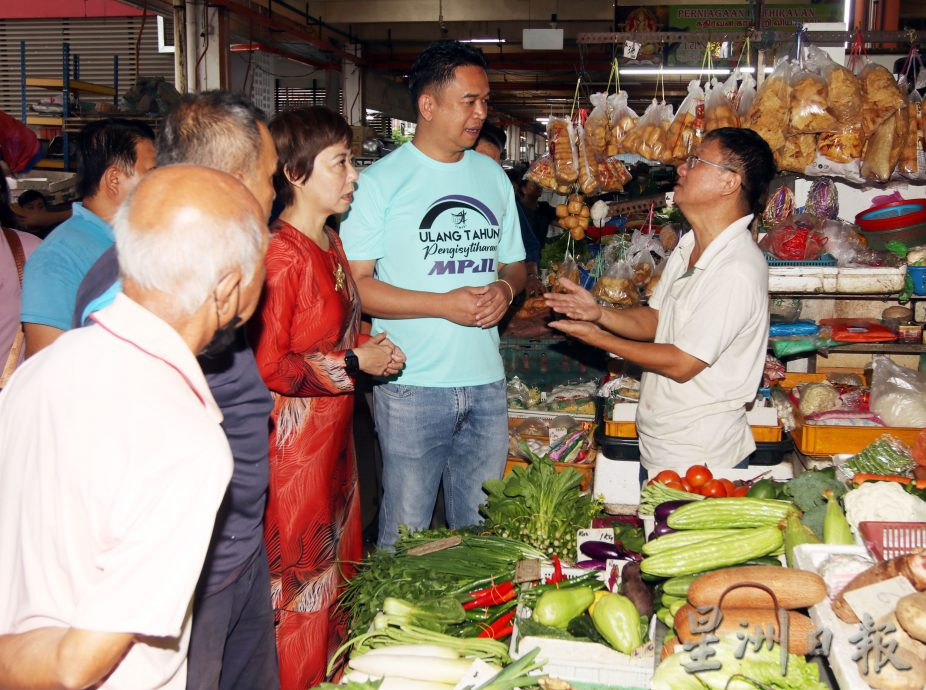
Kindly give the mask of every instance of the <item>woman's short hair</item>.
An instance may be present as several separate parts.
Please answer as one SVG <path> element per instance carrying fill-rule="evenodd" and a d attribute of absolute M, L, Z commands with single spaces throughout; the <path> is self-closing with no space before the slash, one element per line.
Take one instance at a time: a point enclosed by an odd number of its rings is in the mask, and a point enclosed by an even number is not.
<path fill-rule="evenodd" d="M 341 143 L 350 146 L 354 132 L 342 116 L 325 107 L 317 106 L 280 112 L 270 120 L 269 129 L 275 144 L 278 156 L 278 165 L 273 181 L 278 201 L 289 207 L 294 201 L 293 184 L 289 181 L 304 182 L 312 175 L 315 160 L 319 153 L 330 146 Z"/>

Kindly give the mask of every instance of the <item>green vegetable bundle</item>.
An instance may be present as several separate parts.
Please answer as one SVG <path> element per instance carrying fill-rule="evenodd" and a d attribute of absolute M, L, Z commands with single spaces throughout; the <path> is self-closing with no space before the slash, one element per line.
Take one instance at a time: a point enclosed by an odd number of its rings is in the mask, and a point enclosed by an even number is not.
<path fill-rule="evenodd" d="M 911 471 L 915 464 L 909 449 L 905 444 L 895 437 L 889 434 L 884 434 L 846 462 L 843 467 L 853 473 L 863 473 L 885 475 L 903 475 Z"/>
<path fill-rule="evenodd" d="M 587 528 L 591 520 L 600 510 L 601 506 L 590 494 L 583 494 L 580 487 L 583 477 L 570 467 L 558 472 L 551 461 L 539 457 L 526 467 L 517 467 L 504 479 L 486 481 L 482 486 L 489 496 L 480 509 L 486 517 L 486 526 L 498 535 L 522 541 L 538 549 L 548 556 L 556 555 L 572 561 L 576 552 L 576 533 L 578 529 Z"/>

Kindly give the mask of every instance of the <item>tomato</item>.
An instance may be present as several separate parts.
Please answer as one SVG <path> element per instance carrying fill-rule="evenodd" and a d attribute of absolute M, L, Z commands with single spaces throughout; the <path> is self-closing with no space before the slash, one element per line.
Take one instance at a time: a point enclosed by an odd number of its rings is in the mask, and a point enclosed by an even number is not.
<path fill-rule="evenodd" d="M 713 479 L 709 479 L 701 488 L 702 495 L 709 497 L 728 497 L 727 489 L 721 480 Z"/>
<path fill-rule="evenodd" d="M 733 496 L 735 491 L 736 487 L 731 480 L 722 477 L 719 481 L 723 484 L 726 490 L 726 496 Z"/>
<path fill-rule="evenodd" d="M 695 488 L 691 486 L 690 482 L 684 477 L 680 478 L 680 482 L 682 485 L 684 490 L 690 493 L 696 493 Z"/>
<path fill-rule="evenodd" d="M 700 465 L 694 465 L 688 469 L 685 476 L 688 481 L 693 488 L 698 488 L 714 478 L 711 472 L 706 466 Z"/>
<path fill-rule="evenodd" d="M 680 491 L 684 490 L 680 480 L 671 480 L 663 482 L 665 486 Z"/>
<path fill-rule="evenodd" d="M 676 471 L 670 470 L 663 470 L 656 475 L 655 480 L 662 483 L 666 483 L 670 481 L 674 481 L 676 482 L 680 481 L 680 477 Z"/>
<path fill-rule="evenodd" d="M 749 490 L 749 486 L 742 486 L 736 487 L 731 496 L 738 497 L 743 497 L 747 496 Z"/>

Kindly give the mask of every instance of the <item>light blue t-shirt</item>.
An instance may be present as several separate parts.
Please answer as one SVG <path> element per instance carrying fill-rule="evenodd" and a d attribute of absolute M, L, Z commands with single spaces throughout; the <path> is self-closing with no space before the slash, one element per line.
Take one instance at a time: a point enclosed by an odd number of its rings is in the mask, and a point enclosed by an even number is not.
<path fill-rule="evenodd" d="M 341 238 L 349 261 L 376 260 L 376 278 L 386 283 L 408 290 L 442 293 L 464 286 L 482 286 L 497 280 L 498 265 L 522 261 L 525 256 L 512 186 L 500 166 L 482 154 L 467 150 L 461 160 L 452 164 L 434 161 L 409 142 L 362 172 L 350 210 L 341 227 Z M 405 352 L 408 362 L 396 382 L 407 385 L 441 387 L 486 385 L 504 378 L 497 328 L 465 327 L 440 318 L 394 319 L 373 319 L 373 333 L 384 331 Z"/>
<path fill-rule="evenodd" d="M 77 202 L 72 205 L 72 216 L 54 229 L 31 256 L 24 267 L 21 320 L 26 323 L 42 324 L 63 330 L 70 330 L 78 288 L 86 273 L 108 247 L 113 245 L 115 240 L 113 230 L 107 222 Z"/>

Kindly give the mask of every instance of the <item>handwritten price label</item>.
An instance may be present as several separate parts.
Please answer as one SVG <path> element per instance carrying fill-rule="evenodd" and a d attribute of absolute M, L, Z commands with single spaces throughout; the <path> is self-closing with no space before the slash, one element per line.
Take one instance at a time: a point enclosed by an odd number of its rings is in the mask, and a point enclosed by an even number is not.
<path fill-rule="evenodd" d="M 610 528 L 590 528 L 586 529 L 581 529 L 577 531 L 577 561 L 586 560 L 589 558 L 581 552 L 581 545 L 586 542 L 591 541 L 597 541 L 606 542 L 611 544 L 615 543 L 614 531 Z"/>

